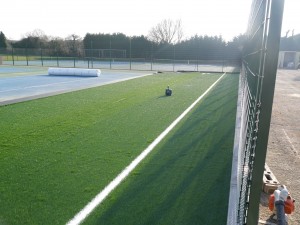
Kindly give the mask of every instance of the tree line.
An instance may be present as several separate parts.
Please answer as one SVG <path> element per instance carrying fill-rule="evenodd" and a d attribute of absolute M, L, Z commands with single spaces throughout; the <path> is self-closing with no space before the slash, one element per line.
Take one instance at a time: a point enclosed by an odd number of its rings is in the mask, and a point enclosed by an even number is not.
<path fill-rule="evenodd" d="M 31 34 L 18 41 L 13 42 L 6 40 L 4 35 L 1 31 L 0 36 L 0 48 L 40 49 L 48 49 L 51 54 L 62 56 L 81 57 L 113 57 L 140 58 L 153 59 L 157 58 L 162 59 L 187 59 L 191 60 L 224 59 L 236 59 L 239 55 L 242 45 L 243 35 L 236 37 L 231 41 L 227 42 L 220 36 L 200 36 L 196 35 L 190 38 L 175 43 L 161 42 L 156 42 L 143 35 L 139 36 L 128 36 L 122 33 L 117 33 L 109 34 L 101 33 L 95 34 L 87 33 L 83 39 L 76 35 L 71 35 L 65 39 L 59 38 L 51 38 L 45 35 Z M 100 56 L 98 53 L 100 49 L 105 49 L 106 54 Z M 118 55 L 116 50 L 120 50 L 119 55 Z"/>
<path fill-rule="evenodd" d="M 196 35 L 184 40 L 178 40 L 172 44 L 172 40 L 167 41 L 163 40 L 153 40 L 153 38 L 144 36 L 128 36 L 122 33 L 115 33 L 111 34 L 99 33 L 97 34 L 87 33 L 83 39 L 77 35 L 73 34 L 64 39 L 58 37 L 54 38 L 46 35 L 41 30 L 36 30 L 28 34 L 23 39 L 16 41 L 7 40 L 3 32 L 0 32 L 0 48 L 41 49 L 49 49 L 51 53 L 59 56 L 84 57 L 108 57 L 144 58 L 149 59 L 153 58 L 168 59 L 174 59 L 205 60 L 210 59 L 214 60 L 219 59 L 238 59 L 245 40 L 245 35 L 234 37 L 232 41 L 227 42 L 220 36 L 202 36 Z M 281 43 L 280 50 L 287 51 L 300 51 L 300 34 L 294 36 L 281 38 Z M 96 54 L 98 49 L 107 49 L 106 54 L 102 55 Z M 114 50 L 120 50 L 119 55 Z M 109 50 L 113 50 L 113 56 Z"/>

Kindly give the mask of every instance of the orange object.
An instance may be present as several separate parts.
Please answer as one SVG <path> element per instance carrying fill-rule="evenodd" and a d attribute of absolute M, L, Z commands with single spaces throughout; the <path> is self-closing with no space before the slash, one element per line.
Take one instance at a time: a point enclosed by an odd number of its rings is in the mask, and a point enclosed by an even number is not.
<path fill-rule="evenodd" d="M 290 197 L 292 196 L 288 196 L 286 201 L 285 202 L 285 207 L 284 207 L 286 215 L 287 214 L 292 214 L 290 213 L 294 212 L 295 207 L 294 202 L 294 200 Z"/>
<path fill-rule="evenodd" d="M 285 203 L 285 207 L 284 207 L 286 215 L 287 214 L 292 214 L 290 213 L 294 212 L 295 208 L 294 201 L 291 197 L 290 195 L 286 198 L 288 199 L 283 203 Z M 268 206 L 271 212 L 272 211 L 274 210 L 275 197 L 274 194 L 271 194 L 269 198 L 269 202 Z"/>
<path fill-rule="evenodd" d="M 269 197 L 269 204 L 268 205 L 271 212 L 272 210 L 273 212 L 274 208 L 275 203 L 274 205 L 275 198 L 274 194 L 271 194 Z"/>

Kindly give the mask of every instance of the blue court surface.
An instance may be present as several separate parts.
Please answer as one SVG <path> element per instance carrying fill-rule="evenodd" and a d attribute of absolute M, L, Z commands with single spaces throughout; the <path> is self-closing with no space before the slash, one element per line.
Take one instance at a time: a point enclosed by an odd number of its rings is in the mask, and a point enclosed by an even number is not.
<path fill-rule="evenodd" d="M 19 76 L 4 76 L 0 77 L 0 105 L 4 105 L 28 100 L 49 96 L 87 88 L 99 86 L 107 84 L 149 75 L 154 72 L 140 71 L 126 71 L 102 70 L 100 77 L 91 77 L 69 76 L 49 76 L 45 71 L 38 75 L 33 75 L 27 74 L 32 71 L 25 71 L 19 68 L 12 68 L 0 67 L 0 74 L 9 75 L 10 72 L 22 72 L 26 73 L 26 76 L 23 75 Z"/>

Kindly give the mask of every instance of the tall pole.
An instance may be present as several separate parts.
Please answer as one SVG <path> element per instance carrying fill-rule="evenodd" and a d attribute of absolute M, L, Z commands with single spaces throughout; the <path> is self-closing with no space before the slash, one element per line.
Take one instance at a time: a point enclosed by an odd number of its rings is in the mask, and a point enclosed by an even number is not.
<path fill-rule="evenodd" d="M 26 44 L 25 52 L 27 65 L 28 67 L 28 39 L 27 37 Z"/>
<path fill-rule="evenodd" d="M 131 47 L 131 37 L 129 38 L 130 46 L 130 71 L 131 69 L 131 56 L 132 52 Z"/>
<path fill-rule="evenodd" d="M 59 67 L 59 61 L 58 54 L 58 50 L 56 48 L 56 53 L 57 63 L 57 67 Z"/>
<path fill-rule="evenodd" d="M 153 69 L 153 42 L 151 42 L 151 72 Z"/>
<path fill-rule="evenodd" d="M 91 54 L 92 52 L 91 57 L 91 63 L 93 69 L 93 42 L 91 39 Z"/>
<path fill-rule="evenodd" d="M 198 39 L 197 41 L 197 48 L 196 57 L 197 59 L 196 63 L 197 67 L 197 73 L 199 70 L 199 57 L 200 47 L 200 43 Z"/>
<path fill-rule="evenodd" d="M 14 50 L 12 42 L 11 41 L 11 45 L 12 53 L 11 51 L 12 57 L 13 66 L 15 64 L 14 61 Z"/>
<path fill-rule="evenodd" d="M 111 50 L 112 47 L 111 40 L 111 36 L 110 38 L 110 69 L 112 69 L 112 51 L 111 53 L 112 49 Z"/>
<path fill-rule="evenodd" d="M 173 46 L 173 73 L 175 70 L 175 43 Z"/>
<path fill-rule="evenodd" d="M 43 52 L 41 47 L 40 51 L 41 49 L 41 61 L 43 67 Z"/>
<path fill-rule="evenodd" d="M 264 78 L 261 89 L 261 110 L 259 116 L 260 123 L 259 124 L 259 133 L 256 144 L 254 165 L 252 175 L 251 188 L 249 196 L 249 204 L 247 225 L 257 225 L 259 216 L 259 206 L 261 190 L 262 181 L 266 156 L 272 109 L 276 76 L 281 30 L 283 11 L 284 5 L 284 1 L 270 1 L 270 18 L 268 13 L 267 16 L 270 22 L 266 30 L 269 33 L 266 33 L 266 54 L 263 74 Z"/>

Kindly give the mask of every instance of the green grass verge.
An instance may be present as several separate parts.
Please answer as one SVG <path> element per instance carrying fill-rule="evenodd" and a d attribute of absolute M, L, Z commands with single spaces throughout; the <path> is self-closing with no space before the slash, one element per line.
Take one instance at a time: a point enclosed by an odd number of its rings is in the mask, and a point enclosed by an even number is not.
<path fill-rule="evenodd" d="M 27 57 L 23 55 L 13 55 L 15 56 L 9 55 L 5 55 L 4 57 L 3 55 L 3 60 L 8 61 L 32 61 L 41 60 L 41 56 L 27 56 Z"/>
<path fill-rule="evenodd" d="M 208 95 L 167 137 L 133 173 L 126 179 L 124 183 L 111 194 L 108 198 L 87 220 L 84 224 L 144 224 L 162 224 L 166 225 L 179 224 L 226 224 L 231 171 L 232 154 L 235 122 L 238 80 L 238 75 L 227 75 Z"/>
<path fill-rule="evenodd" d="M 156 75 L 100 87 L 27 102 L 0 107 L 0 197 L 0 223 L 7 224 L 64 224 L 71 218 L 102 189 L 150 143 L 186 108 L 218 78 L 219 74 L 195 74 L 166 74 Z M 164 96 L 164 89 L 169 84 L 174 90 L 173 96 L 169 98 Z"/>

